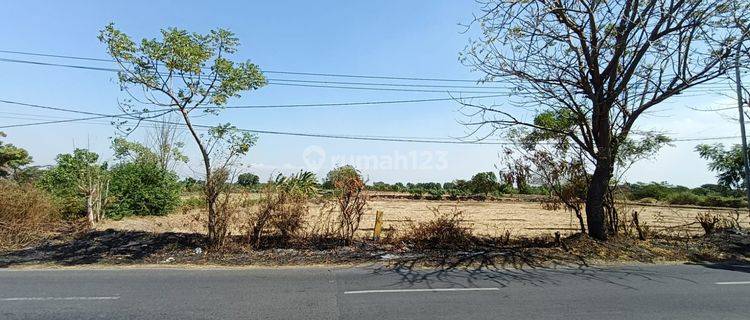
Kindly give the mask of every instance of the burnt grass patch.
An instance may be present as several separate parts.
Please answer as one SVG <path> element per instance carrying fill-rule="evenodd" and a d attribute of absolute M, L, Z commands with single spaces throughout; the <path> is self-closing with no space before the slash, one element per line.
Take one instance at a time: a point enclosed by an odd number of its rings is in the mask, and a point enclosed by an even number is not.
<path fill-rule="evenodd" d="M 659 236 L 642 241 L 628 237 L 617 237 L 603 243 L 578 234 L 557 240 L 552 237 L 522 238 L 496 238 L 476 237 L 452 247 L 438 246 L 432 249 L 426 243 L 415 243 L 401 239 L 386 239 L 382 241 L 357 241 L 346 247 L 344 239 L 325 237 L 305 237 L 293 239 L 269 239 L 258 249 L 252 249 L 246 237 L 233 237 L 223 249 L 209 249 L 205 235 L 193 233 L 154 233 L 139 231 L 121 231 L 110 229 L 101 231 L 88 231 L 58 235 L 22 249 L 0 250 L 0 269 L 28 265 L 71 266 L 100 265 L 176 264 L 241 266 L 246 265 L 264 266 L 337 264 L 341 265 L 362 264 L 378 264 L 390 268 L 438 267 L 443 268 L 470 268 L 539 267 L 563 265 L 583 266 L 616 263 L 654 263 L 676 261 L 687 261 L 696 263 L 725 262 L 746 264 L 750 262 L 750 234 L 726 229 L 708 236 L 694 237 Z"/>

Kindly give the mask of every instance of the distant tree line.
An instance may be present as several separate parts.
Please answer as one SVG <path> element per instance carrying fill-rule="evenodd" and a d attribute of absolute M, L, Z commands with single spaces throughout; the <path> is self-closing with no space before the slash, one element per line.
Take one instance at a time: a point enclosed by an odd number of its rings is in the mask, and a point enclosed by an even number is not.
<path fill-rule="evenodd" d="M 499 196 L 505 194 L 546 194 L 547 191 L 542 187 L 529 185 L 524 182 L 514 184 L 514 180 L 508 179 L 503 175 L 504 179 L 500 180 L 494 172 L 480 172 L 473 175 L 469 180 L 459 179 L 444 183 L 434 182 L 406 183 L 398 182 L 393 184 L 389 184 L 384 182 L 375 182 L 369 188 L 375 191 L 408 192 L 413 198 L 418 199 L 424 198 L 429 199 L 442 199 L 445 195 L 449 199 L 453 200 L 466 197 L 481 200 L 485 199 L 491 196 Z"/>

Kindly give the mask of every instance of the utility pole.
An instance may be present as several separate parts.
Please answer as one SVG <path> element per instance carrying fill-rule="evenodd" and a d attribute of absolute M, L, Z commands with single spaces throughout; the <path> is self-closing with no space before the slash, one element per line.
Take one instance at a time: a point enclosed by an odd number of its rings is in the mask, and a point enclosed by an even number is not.
<path fill-rule="evenodd" d="M 735 61 L 735 66 L 736 86 L 738 106 L 740 127 L 741 131 L 742 147 L 742 154 L 744 167 L 745 181 L 745 185 L 748 203 L 748 207 L 750 210 L 750 161 L 748 157 L 746 134 L 744 116 L 743 107 L 744 105 L 742 93 L 742 87 L 740 69 L 740 58 L 743 41 L 745 37 L 744 33 L 736 44 Z"/>

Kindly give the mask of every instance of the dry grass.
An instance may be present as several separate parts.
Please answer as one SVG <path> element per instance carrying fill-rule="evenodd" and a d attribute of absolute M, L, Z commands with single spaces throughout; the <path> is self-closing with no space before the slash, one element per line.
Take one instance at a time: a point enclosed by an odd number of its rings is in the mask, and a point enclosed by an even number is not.
<path fill-rule="evenodd" d="M 472 226 L 472 233 L 477 236 L 488 236 L 497 237 L 504 236 L 508 231 L 518 237 L 529 237 L 548 236 L 558 231 L 564 236 L 578 232 L 577 220 L 573 213 L 565 210 L 545 210 L 539 202 L 517 201 L 502 202 L 498 201 L 463 201 L 459 202 L 398 199 L 377 199 L 368 201 L 368 209 L 362 219 L 362 226 L 356 235 L 360 237 L 370 236 L 374 223 L 376 210 L 384 211 L 384 228 L 404 234 L 412 225 L 433 219 L 434 215 L 430 208 L 436 207 L 440 210 L 449 210 L 454 207 L 463 212 L 463 221 Z M 724 217 L 735 217 L 736 210 L 716 208 L 712 209 L 675 206 L 661 206 L 637 204 L 629 204 L 624 209 L 628 215 L 637 210 L 641 224 L 648 225 L 651 233 L 682 235 L 702 235 L 703 231 L 694 218 L 700 213 L 707 212 Z M 108 229 L 160 232 L 177 232 L 204 233 L 204 227 L 197 218 L 202 214 L 201 209 L 190 209 L 183 212 L 160 217 L 132 217 L 117 221 L 105 221 L 96 227 L 101 230 Z M 329 210 L 319 203 L 310 203 L 310 212 L 305 221 L 304 234 L 325 229 L 326 217 L 332 217 L 324 211 Z M 739 215 L 738 222 L 742 227 L 748 227 L 750 222 L 748 215 L 745 211 Z M 247 221 L 246 215 L 254 211 L 252 207 L 238 212 L 238 221 Z M 232 235 L 242 235 L 242 225 L 238 224 L 230 227 Z"/>
<path fill-rule="evenodd" d="M 442 210 L 436 207 L 430 209 L 434 215 L 433 219 L 414 224 L 400 237 L 400 241 L 412 244 L 421 249 L 458 249 L 466 247 L 474 240 L 472 233 L 471 226 L 464 221 L 464 213 L 456 207 L 452 207 L 450 211 Z"/>
<path fill-rule="evenodd" d="M 0 249 L 11 249 L 26 246 L 49 236 L 61 226 L 60 216 L 50 196 L 46 193 L 30 184 L 18 184 L 7 181 L 0 181 Z"/>

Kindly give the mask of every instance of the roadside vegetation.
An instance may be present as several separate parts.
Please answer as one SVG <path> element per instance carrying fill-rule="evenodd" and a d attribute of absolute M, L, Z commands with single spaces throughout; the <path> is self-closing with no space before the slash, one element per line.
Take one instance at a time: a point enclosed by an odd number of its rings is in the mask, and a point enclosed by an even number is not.
<path fill-rule="evenodd" d="M 118 104 L 124 115 L 115 126 L 121 134 L 112 140 L 113 159 L 104 159 L 92 150 L 78 149 L 58 155 L 51 167 L 36 167 L 25 149 L 0 141 L 0 266 L 23 262 L 119 262 L 168 262 L 273 263 L 348 262 L 393 260 L 403 264 L 424 258 L 428 262 L 539 264 L 544 261 L 586 263 L 587 259 L 612 261 L 707 260 L 747 260 L 749 243 L 744 208 L 741 152 L 738 146 L 700 145 L 695 149 L 717 175 L 717 183 L 690 188 L 662 183 L 627 183 L 621 178 L 635 162 L 653 157 L 673 140 L 659 132 L 639 130 L 640 116 L 696 85 L 718 80 L 727 72 L 737 29 L 732 23 L 746 7 L 730 9 L 728 2 L 659 2 L 623 10 L 614 2 L 600 2 L 589 8 L 585 2 L 552 2 L 480 1 L 480 12 L 467 27 L 480 29 L 479 35 L 461 55 L 461 62 L 482 73 L 482 81 L 504 80 L 514 89 L 514 106 L 532 111 L 521 120 L 498 105 L 479 105 L 458 99 L 471 132 L 483 138 L 498 133 L 510 143 L 501 150 L 497 170 L 478 172 L 459 180 L 434 182 L 372 182 L 351 164 L 335 167 L 320 180 L 312 171 L 276 175 L 265 181 L 257 174 L 241 170 L 241 159 L 253 151 L 258 137 L 229 123 L 203 127 L 192 123 L 197 117 L 219 114 L 231 100 L 268 84 L 259 65 L 230 59 L 239 49 L 239 39 L 229 30 L 218 29 L 202 34 L 174 28 L 161 30 L 161 37 L 135 40 L 110 23 L 99 32 L 99 39 L 118 67 L 118 83 L 125 98 Z M 480 234 L 476 227 L 491 220 L 508 222 L 501 216 L 483 217 L 486 221 L 469 220 L 472 207 L 459 204 L 503 205 L 508 200 L 529 200 L 541 209 L 526 217 L 541 233 L 531 236 L 509 229 Z M 153 232 L 96 228 L 107 221 L 179 216 L 201 224 L 194 232 Z M 380 215 L 373 199 L 407 200 L 430 208 L 431 215 L 396 228 Z M 633 205 L 698 206 L 690 215 L 657 228 L 644 218 Z M 183 149 L 193 147 L 201 169 L 181 180 L 174 167 L 188 162 Z M 154 126 L 147 142 L 127 140 L 143 122 Z M 569 228 L 547 228 L 552 214 L 569 216 Z"/>

